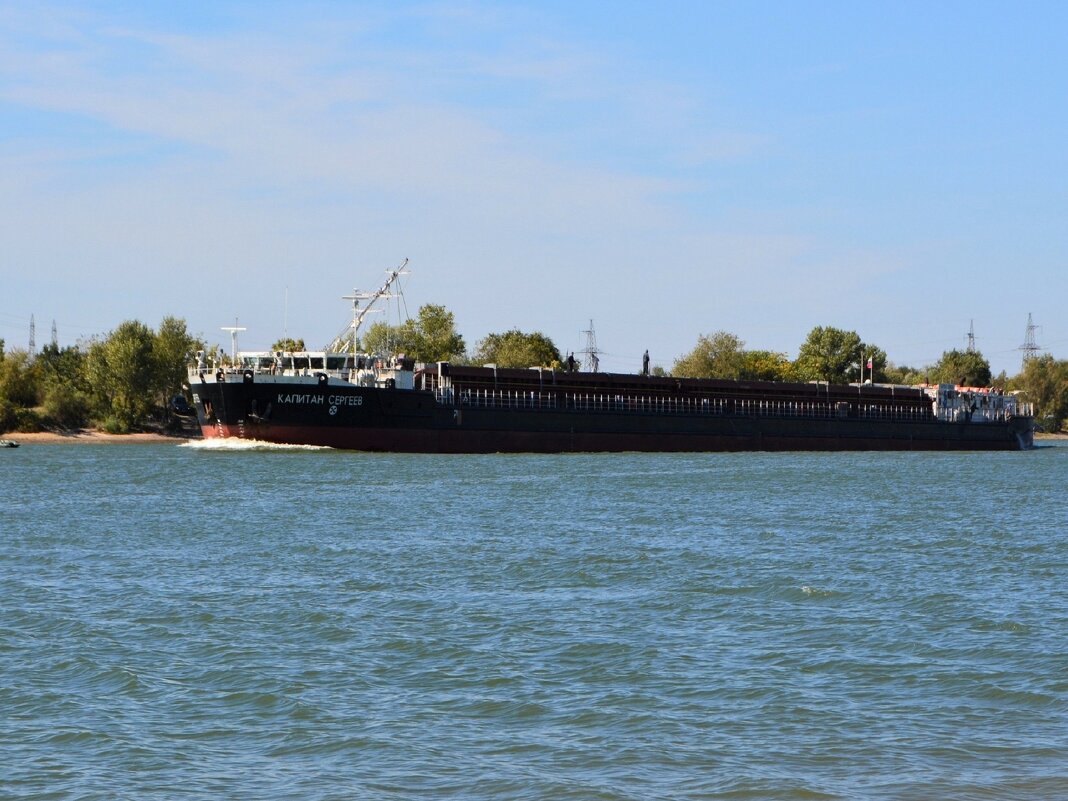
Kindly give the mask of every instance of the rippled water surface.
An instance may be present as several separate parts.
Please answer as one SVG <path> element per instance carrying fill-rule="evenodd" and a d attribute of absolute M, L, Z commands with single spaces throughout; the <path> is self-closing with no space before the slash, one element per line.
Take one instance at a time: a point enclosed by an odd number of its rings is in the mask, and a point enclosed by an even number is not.
<path fill-rule="evenodd" d="M 169 445 L 28 445 L 0 456 L 0 798 L 103 799 L 967 799 L 1068 798 L 1068 446 L 1004 454 L 813 454 L 478 456 L 369 455 L 318 450 L 231 450 Z"/>

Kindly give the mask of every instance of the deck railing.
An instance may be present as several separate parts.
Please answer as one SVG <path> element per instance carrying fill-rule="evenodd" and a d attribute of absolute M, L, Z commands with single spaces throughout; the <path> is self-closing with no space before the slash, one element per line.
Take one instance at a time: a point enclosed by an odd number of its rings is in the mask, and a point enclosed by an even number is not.
<path fill-rule="evenodd" d="M 542 411 L 571 410 L 579 411 L 679 415 L 729 415 L 802 418 L 831 420 L 841 417 L 837 401 L 773 400 L 657 396 L 602 393 L 574 393 L 503 390 L 438 388 L 435 393 L 438 402 L 447 405 L 457 403 L 462 408 L 500 409 Z M 928 407 L 905 404 L 863 404 L 849 410 L 851 416 L 869 420 L 922 422 L 934 419 Z"/>
<path fill-rule="evenodd" d="M 973 410 L 958 407 L 938 408 L 935 416 L 940 422 L 978 422 L 993 421 L 1002 422 L 1016 416 L 1031 416 L 1032 410 L 1028 404 L 1020 404 L 1015 408 L 1004 408 Z"/>

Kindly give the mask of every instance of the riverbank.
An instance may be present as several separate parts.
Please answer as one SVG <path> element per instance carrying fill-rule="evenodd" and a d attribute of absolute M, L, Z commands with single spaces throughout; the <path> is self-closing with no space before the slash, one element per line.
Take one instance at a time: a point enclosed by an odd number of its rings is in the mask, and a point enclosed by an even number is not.
<path fill-rule="evenodd" d="M 0 438 L 12 440 L 21 444 L 123 444 L 181 442 L 199 438 L 199 435 L 174 435 L 151 432 L 142 432 L 126 434 L 111 434 L 94 429 L 80 429 L 71 431 L 58 432 L 8 433 L 0 435 Z"/>

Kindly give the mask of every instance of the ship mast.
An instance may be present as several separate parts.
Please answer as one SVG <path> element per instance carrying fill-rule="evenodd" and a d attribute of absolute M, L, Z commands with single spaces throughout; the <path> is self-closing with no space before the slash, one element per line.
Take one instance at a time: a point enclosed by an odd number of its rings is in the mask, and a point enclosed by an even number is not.
<path fill-rule="evenodd" d="M 222 330 L 230 333 L 232 342 L 231 353 L 231 365 L 237 365 L 238 340 L 238 333 L 247 330 L 246 326 L 241 328 L 238 324 L 238 318 L 235 317 L 235 325 L 231 326 L 221 327 Z"/>
<path fill-rule="evenodd" d="M 375 292 L 361 292 L 355 289 L 351 295 L 342 296 L 342 299 L 352 301 L 353 321 L 331 343 L 327 350 L 334 352 L 342 352 L 347 344 L 351 345 L 352 353 L 355 358 L 357 350 L 358 332 L 367 314 L 372 311 L 372 307 L 379 299 L 392 297 L 389 290 L 393 283 L 402 275 L 407 275 L 410 271 L 405 268 L 409 261 L 407 257 L 400 266 L 389 271 L 387 279 L 383 285 Z M 360 301 L 367 301 L 364 306 L 360 309 Z"/>

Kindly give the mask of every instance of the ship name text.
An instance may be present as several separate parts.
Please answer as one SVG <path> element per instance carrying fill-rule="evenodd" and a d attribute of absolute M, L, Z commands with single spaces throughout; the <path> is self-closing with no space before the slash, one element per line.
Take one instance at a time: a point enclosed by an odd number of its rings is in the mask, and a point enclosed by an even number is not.
<path fill-rule="evenodd" d="M 363 396 L 357 395 L 348 396 L 338 395 L 332 395 L 328 398 L 322 394 L 312 393 L 293 393 L 287 394 L 277 393 L 276 404 L 295 404 L 318 405 L 326 403 L 333 405 L 358 406 L 363 406 Z"/>

